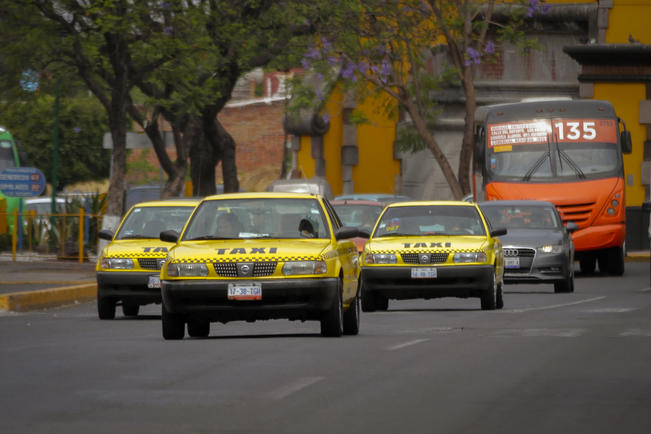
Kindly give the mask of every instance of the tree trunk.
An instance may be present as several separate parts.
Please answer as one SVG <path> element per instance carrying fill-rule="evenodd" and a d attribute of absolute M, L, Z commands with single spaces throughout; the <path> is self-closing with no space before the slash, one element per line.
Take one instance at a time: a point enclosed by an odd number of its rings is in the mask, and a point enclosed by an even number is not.
<path fill-rule="evenodd" d="M 464 195 L 471 193 L 470 174 L 471 165 L 474 146 L 474 119 L 476 107 L 476 98 L 474 86 L 472 67 L 465 67 L 464 72 L 463 88 L 465 95 L 465 122 L 457 176 L 460 185 Z"/>
<path fill-rule="evenodd" d="M 216 124 L 219 134 L 223 152 L 222 163 L 222 171 L 224 183 L 224 192 L 239 192 L 239 181 L 237 176 L 236 155 L 236 143 L 230 134 L 226 131 L 218 120 L 216 120 Z"/>
<path fill-rule="evenodd" d="M 190 169 L 193 186 L 193 196 L 208 196 L 216 193 L 215 178 L 215 168 L 216 164 L 219 160 L 219 155 L 210 140 L 212 134 L 206 130 L 206 123 L 202 116 L 193 116 L 191 122 L 200 131 L 192 142 L 190 148 Z"/>
<path fill-rule="evenodd" d="M 420 136 L 429 148 L 440 167 L 455 199 L 460 200 L 463 196 L 463 191 L 448 160 L 428 128 L 425 120 L 420 114 L 415 104 L 408 98 L 404 98 L 402 102 L 407 109 L 411 117 L 415 127 Z"/>

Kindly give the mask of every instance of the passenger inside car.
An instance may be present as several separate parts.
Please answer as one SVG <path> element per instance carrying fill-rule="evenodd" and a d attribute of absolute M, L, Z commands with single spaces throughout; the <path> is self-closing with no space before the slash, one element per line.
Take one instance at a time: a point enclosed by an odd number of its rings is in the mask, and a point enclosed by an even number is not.
<path fill-rule="evenodd" d="M 238 238 L 240 233 L 242 230 L 242 225 L 237 216 L 231 213 L 227 213 L 223 214 L 220 214 L 217 219 L 216 226 L 217 236 L 227 238 Z"/>
<path fill-rule="evenodd" d="M 301 236 L 307 238 L 313 238 L 315 237 L 315 233 L 314 228 L 311 222 L 307 219 L 303 218 L 304 219 L 301 219 L 298 226 L 298 230 Z"/>

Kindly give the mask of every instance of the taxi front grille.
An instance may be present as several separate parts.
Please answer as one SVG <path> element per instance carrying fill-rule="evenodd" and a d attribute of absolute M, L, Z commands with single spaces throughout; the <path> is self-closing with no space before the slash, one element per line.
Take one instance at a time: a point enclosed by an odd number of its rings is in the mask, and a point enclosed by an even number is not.
<path fill-rule="evenodd" d="M 277 265 L 277 261 L 269 261 L 265 262 L 255 262 L 253 265 L 252 277 L 263 277 L 273 275 Z M 213 264 L 216 274 L 222 277 L 238 277 L 238 268 L 236 262 L 217 262 Z"/>
<path fill-rule="evenodd" d="M 159 258 L 138 258 L 138 261 L 140 268 L 144 269 L 153 270 L 159 270 L 161 269 L 162 261 L 161 262 Z"/>
<path fill-rule="evenodd" d="M 445 263 L 450 253 L 428 253 L 429 257 L 429 262 L 424 262 L 429 264 L 438 263 Z M 405 264 L 415 264 L 424 263 L 419 261 L 419 253 L 402 253 L 401 255 L 402 259 Z"/>

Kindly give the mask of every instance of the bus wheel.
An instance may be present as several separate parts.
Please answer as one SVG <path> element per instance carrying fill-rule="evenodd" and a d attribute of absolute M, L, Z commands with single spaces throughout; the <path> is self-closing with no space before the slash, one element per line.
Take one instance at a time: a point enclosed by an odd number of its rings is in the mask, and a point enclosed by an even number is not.
<path fill-rule="evenodd" d="M 596 257 L 592 256 L 588 256 L 590 257 L 581 258 L 579 262 L 580 262 L 580 269 L 583 274 L 590 274 L 594 273 L 596 265 Z"/>

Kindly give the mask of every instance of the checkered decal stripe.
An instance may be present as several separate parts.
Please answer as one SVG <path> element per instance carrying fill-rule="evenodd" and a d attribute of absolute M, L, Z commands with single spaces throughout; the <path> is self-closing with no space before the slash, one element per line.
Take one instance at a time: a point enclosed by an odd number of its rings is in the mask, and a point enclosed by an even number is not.
<path fill-rule="evenodd" d="M 392 254 L 401 255 L 409 253 L 412 254 L 424 253 L 433 254 L 449 254 L 458 253 L 477 252 L 482 251 L 476 248 L 471 249 L 439 249 L 435 250 L 425 249 L 393 250 L 374 250 L 367 253 L 376 254 Z"/>
<path fill-rule="evenodd" d="M 190 258 L 185 258 L 172 261 L 176 263 L 226 263 L 249 262 L 279 262 L 302 261 L 315 261 L 323 259 L 317 256 L 297 256 L 275 257 L 239 257 L 227 256 L 225 257 L 212 257 Z"/>
<path fill-rule="evenodd" d="M 116 258 L 166 258 L 168 252 L 144 252 L 140 253 L 121 253 L 104 257 L 109 259 Z"/>

